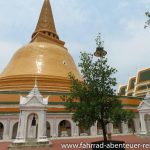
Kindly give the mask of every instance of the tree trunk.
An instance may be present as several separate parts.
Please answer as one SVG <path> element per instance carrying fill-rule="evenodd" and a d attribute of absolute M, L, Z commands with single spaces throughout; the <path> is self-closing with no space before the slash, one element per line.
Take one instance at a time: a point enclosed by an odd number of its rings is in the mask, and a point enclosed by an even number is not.
<path fill-rule="evenodd" d="M 106 127 L 103 121 L 101 121 L 101 123 L 103 134 L 104 141 L 107 141 L 107 136 Z"/>

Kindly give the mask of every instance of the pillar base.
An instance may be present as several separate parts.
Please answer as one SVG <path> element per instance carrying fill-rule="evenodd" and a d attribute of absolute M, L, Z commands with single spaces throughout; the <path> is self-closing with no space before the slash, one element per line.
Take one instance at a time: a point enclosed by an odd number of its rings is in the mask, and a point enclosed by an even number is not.
<path fill-rule="evenodd" d="M 16 143 L 11 143 L 13 144 L 9 145 L 8 150 L 16 150 L 20 149 L 35 148 L 42 148 L 51 147 L 52 145 L 52 143 L 48 141 L 42 141 L 44 142 L 40 141 L 42 142 L 32 141 L 27 141 L 29 142 L 24 142 L 20 143 L 22 142 Z"/>
<path fill-rule="evenodd" d="M 25 139 L 21 138 L 16 138 L 13 142 L 14 144 L 25 143 Z"/>
<path fill-rule="evenodd" d="M 41 143 L 45 142 L 48 142 L 49 141 L 46 136 L 41 138 L 40 138 L 36 141 L 39 143 L 43 142 Z"/>
<path fill-rule="evenodd" d="M 138 134 L 142 135 L 146 135 L 147 134 L 146 131 L 140 131 L 140 133 Z"/>

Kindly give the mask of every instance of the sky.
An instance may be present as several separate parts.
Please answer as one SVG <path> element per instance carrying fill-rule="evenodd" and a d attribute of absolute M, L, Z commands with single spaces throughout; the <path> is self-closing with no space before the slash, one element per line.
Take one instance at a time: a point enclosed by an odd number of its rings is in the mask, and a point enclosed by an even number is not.
<path fill-rule="evenodd" d="M 150 28 L 144 29 L 144 26 L 147 19 L 145 12 L 150 11 L 150 0 L 82 0 L 51 0 L 51 3 L 56 26 L 57 32 L 61 40 L 66 42 L 66 46 L 73 57 L 77 66 L 78 64 L 81 51 L 85 51 L 90 53 L 94 53 L 96 48 L 95 39 L 99 32 L 101 33 L 107 55 L 109 62 L 110 66 L 117 68 L 118 72 L 116 74 L 118 85 L 122 85 L 127 84 L 129 77 L 135 76 L 139 70 L 150 67 Z M 15 52 L 24 45 L 30 42 L 31 36 L 35 29 L 41 9 L 44 0 L 14 0 L 8 1 L 0 0 L 0 71 L 1 73 L 8 63 Z"/>

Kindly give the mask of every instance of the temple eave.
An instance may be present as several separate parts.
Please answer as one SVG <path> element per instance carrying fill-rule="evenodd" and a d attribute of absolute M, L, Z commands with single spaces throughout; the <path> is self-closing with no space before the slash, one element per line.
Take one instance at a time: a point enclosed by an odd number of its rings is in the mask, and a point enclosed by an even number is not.
<path fill-rule="evenodd" d="M 42 33 L 43 32 L 37 32 L 35 36 L 32 38 L 31 42 L 46 42 L 50 43 L 57 44 L 60 46 L 64 47 L 65 43 L 65 42 L 52 37 L 52 36 L 47 35 Z"/>

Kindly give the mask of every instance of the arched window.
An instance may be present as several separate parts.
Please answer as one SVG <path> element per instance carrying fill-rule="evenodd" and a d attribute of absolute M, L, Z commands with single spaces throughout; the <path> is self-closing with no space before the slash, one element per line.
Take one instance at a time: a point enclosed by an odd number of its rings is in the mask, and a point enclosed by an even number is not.
<path fill-rule="evenodd" d="M 27 137 L 26 135 L 27 139 L 36 139 L 38 134 L 38 116 L 35 114 L 31 114 L 28 116 L 27 125 Z"/>
<path fill-rule="evenodd" d="M 87 129 L 82 125 L 79 125 L 79 135 L 82 136 L 89 136 L 91 134 L 90 129 L 91 128 Z"/>
<path fill-rule="evenodd" d="M 18 126 L 18 122 L 16 122 L 13 127 L 12 134 L 12 139 L 15 139 L 17 135 Z"/>
<path fill-rule="evenodd" d="M 0 140 L 4 139 L 3 138 L 4 127 L 2 123 L 0 121 Z"/>
<path fill-rule="evenodd" d="M 118 134 L 122 133 L 122 128 L 121 123 L 114 123 L 113 126 L 113 132 L 114 134 Z"/>
<path fill-rule="evenodd" d="M 131 118 L 128 122 L 128 131 L 129 133 L 133 133 L 134 134 L 135 133 L 135 129 L 134 122 Z"/>
<path fill-rule="evenodd" d="M 58 132 L 59 132 L 58 135 L 60 137 L 64 137 L 71 136 L 71 125 L 69 121 L 65 120 L 64 120 L 59 123 Z"/>
<path fill-rule="evenodd" d="M 47 120 L 46 125 L 46 132 L 47 138 L 50 138 L 51 136 L 51 129 L 50 124 Z"/>

